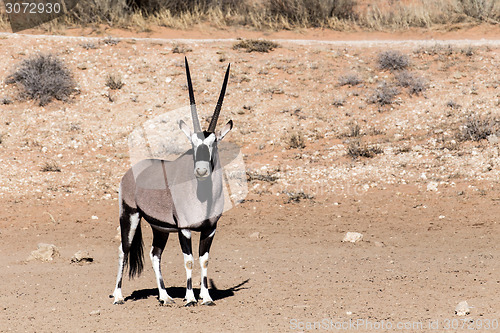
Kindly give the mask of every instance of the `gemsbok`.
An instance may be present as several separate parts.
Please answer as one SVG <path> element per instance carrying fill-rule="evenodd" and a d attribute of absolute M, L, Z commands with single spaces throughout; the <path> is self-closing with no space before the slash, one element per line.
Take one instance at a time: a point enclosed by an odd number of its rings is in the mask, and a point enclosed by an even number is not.
<path fill-rule="evenodd" d="M 124 267 L 129 264 L 129 278 L 140 275 L 143 269 L 143 244 L 140 220 L 144 219 L 152 226 L 153 240 L 150 255 L 159 291 L 160 304 L 171 304 L 175 301 L 168 295 L 161 272 L 161 257 L 170 233 L 177 232 L 184 259 L 187 281 L 185 300 L 185 306 L 191 306 L 197 303 L 192 286 L 192 273 L 194 262 L 192 251 L 191 236 L 192 231 L 200 232 L 199 259 L 201 270 L 201 282 L 200 295 L 203 305 L 214 305 L 208 289 L 207 269 L 210 249 L 219 219 L 222 215 L 224 204 L 223 181 L 223 172 L 218 154 L 217 145 L 233 127 L 232 119 L 219 131 L 215 132 L 229 77 L 230 63 L 227 68 L 219 98 L 209 126 L 206 131 L 202 131 L 198 117 L 187 58 L 185 64 L 191 111 L 194 131 L 192 133 L 184 121 L 179 121 L 179 126 L 191 143 L 192 148 L 173 161 L 158 159 L 148 159 L 140 161 L 127 171 L 121 180 L 119 192 L 119 207 L 121 235 L 121 243 L 119 247 L 119 264 L 116 285 L 113 295 L 115 304 L 122 304 L 124 300 L 121 289 Z"/>

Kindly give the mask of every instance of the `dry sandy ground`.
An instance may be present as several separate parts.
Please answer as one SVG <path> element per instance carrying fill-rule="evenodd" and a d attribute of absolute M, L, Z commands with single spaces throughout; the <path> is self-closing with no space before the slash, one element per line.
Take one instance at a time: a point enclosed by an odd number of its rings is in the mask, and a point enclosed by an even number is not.
<path fill-rule="evenodd" d="M 67 103 L 56 101 L 42 108 L 36 102 L 17 99 L 18 88 L 0 81 L 0 98 L 9 97 L 14 103 L 0 106 L 0 196 L 3 208 L 0 212 L 0 331 L 26 332 L 209 331 L 286 331 L 315 328 L 337 331 L 417 332 L 474 330 L 491 332 L 500 319 L 500 228 L 499 147 L 495 137 L 477 142 L 456 139 L 470 113 L 498 118 L 500 94 L 500 49 L 497 41 L 474 41 L 434 42 L 303 43 L 280 41 L 280 47 L 266 55 L 233 50 L 234 41 L 184 41 L 123 39 L 116 45 L 105 44 L 103 39 L 34 37 L 5 35 L 0 36 L 0 77 L 3 81 L 21 59 L 39 52 L 52 52 L 65 61 L 74 74 L 79 90 Z M 250 179 L 248 199 L 222 217 L 211 253 L 209 275 L 216 307 L 182 308 L 185 282 L 182 256 L 175 234 L 170 238 L 163 260 L 166 284 L 177 305 L 170 307 L 159 307 L 152 268 L 147 267 L 141 278 L 124 282 L 125 305 L 114 306 L 109 296 L 113 290 L 117 264 L 117 190 L 120 177 L 130 165 L 127 136 L 145 121 L 187 104 L 182 54 L 172 53 L 175 46 L 187 51 L 200 112 L 206 116 L 213 108 L 227 62 L 232 62 L 232 73 L 220 123 L 232 118 L 236 126 L 226 139 L 241 145 Z M 394 83 L 396 74 L 378 69 L 376 55 L 388 48 L 397 49 L 411 59 L 410 72 L 428 81 L 424 94 L 412 96 L 402 87 L 393 104 L 382 106 L 368 102 L 381 82 Z M 345 154 L 352 139 L 346 135 L 355 124 L 360 125 L 362 143 L 381 151 L 374 157 L 353 159 Z M 39 242 L 55 244 L 61 253 L 50 262 L 26 261 Z M 109 91 L 104 84 L 107 73 L 120 73 L 126 85 L 120 91 Z M 339 76 L 356 73 L 363 82 L 355 87 L 339 86 Z M 95 261 L 83 264 L 70 263 L 72 255 L 79 250 L 87 250 Z M 473 307 L 468 317 L 455 316 L 455 306 L 465 299 Z M 365 237 L 358 243 L 340 242 L 347 231 L 361 232 Z M 293 133 L 304 138 L 305 148 L 294 148 L 289 144 Z M 58 165 L 62 172 L 41 172 L 47 161 Z M 143 223 L 146 250 L 152 241 L 149 227 Z M 298 200 L 290 202 L 288 193 Z"/>

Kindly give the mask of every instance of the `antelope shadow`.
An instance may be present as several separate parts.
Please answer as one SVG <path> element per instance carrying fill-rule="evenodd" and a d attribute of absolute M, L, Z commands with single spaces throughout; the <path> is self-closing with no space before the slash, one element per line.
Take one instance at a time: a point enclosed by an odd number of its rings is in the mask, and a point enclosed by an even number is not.
<path fill-rule="evenodd" d="M 230 288 L 226 289 L 218 289 L 214 283 L 213 279 L 210 279 L 211 286 L 210 291 L 212 298 L 215 301 L 229 297 L 235 296 L 235 293 L 243 289 L 247 289 L 249 288 L 244 286 L 251 280 L 247 279 L 236 285 Z M 133 291 L 131 295 L 126 297 L 124 301 L 135 301 L 156 296 L 157 298 L 159 294 L 157 288 L 150 288 L 148 289 L 142 289 Z M 167 289 L 168 294 L 173 298 L 183 299 L 185 295 L 186 291 L 186 287 L 171 287 Z M 198 295 L 200 292 L 200 288 L 193 288 L 194 293 Z"/>

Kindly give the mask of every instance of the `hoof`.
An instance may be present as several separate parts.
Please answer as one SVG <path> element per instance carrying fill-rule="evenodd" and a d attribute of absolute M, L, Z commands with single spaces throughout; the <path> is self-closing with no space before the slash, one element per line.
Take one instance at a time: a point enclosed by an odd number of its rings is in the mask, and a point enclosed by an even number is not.
<path fill-rule="evenodd" d="M 198 303 L 195 301 L 191 301 L 187 302 L 184 306 L 185 307 L 192 307 L 196 305 Z"/>
<path fill-rule="evenodd" d="M 215 306 L 216 304 L 214 301 L 210 300 L 211 301 L 203 302 L 202 305 L 207 306 Z"/>
<path fill-rule="evenodd" d="M 170 306 L 175 304 L 175 301 L 171 298 L 170 298 L 166 300 L 159 300 L 160 306 Z"/>
<path fill-rule="evenodd" d="M 115 305 L 119 305 L 124 304 L 124 300 L 122 299 L 118 300 L 116 300 L 112 303 Z"/>

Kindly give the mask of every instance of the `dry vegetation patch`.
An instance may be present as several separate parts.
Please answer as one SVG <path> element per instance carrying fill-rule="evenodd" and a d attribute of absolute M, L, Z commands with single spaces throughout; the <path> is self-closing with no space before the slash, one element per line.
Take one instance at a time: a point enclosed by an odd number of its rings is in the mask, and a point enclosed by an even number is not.
<path fill-rule="evenodd" d="M 151 31 L 151 26 L 163 26 L 181 29 L 188 29 L 201 22 L 220 28 L 231 26 L 242 26 L 260 29 L 289 29 L 318 27 L 339 30 L 351 30 L 355 29 L 380 30 L 394 29 L 403 30 L 413 27 L 430 27 L 439 26 L 448 27 L 460 24 L 469 25 L 483 23 L 499 24 L 500 18 L 500 3 L 496 0 L 454 0 L 434 1 L 430 0 L 391 2 L 389 6 L 387 1 L 379 0 L 372 1 L 358 0 L 199 0 L 192 1 L 176 0 L 127 0 L 83 0 L 67 15 L 59 19 L 55 25 L 72 25 L 85 26 L 101 24 L 124 28 L 135 28 L 140 31 Z M 8 21 L 5 13 L 0 13 L 0 26 L 6 26 Z M 55 26 L 51 23 L 46 28 L 51 29 Z"/>
<path fill-rule="evenodd" d="M 121 89 L 124 85 L 123 81 L 122 80 L 121 75 L 117 74 L 108 74 L 106 78 L 106 80 L 105 85 L 111 89 L 112 90 L 117 90 Z"/>
<path fill-rule="evenodd" d="M 409 57 L 403 54 L 399 51 L 392 50 L 388 50 L 380 53 L 377 59 L 379 67 L 384 70 L 399 70 L 406 69 L 410 64 Z"/>
<path fill-rule="evenodd" d="M 398 88 L 386 82 L 383 82 L 376 88 L 371 96 L 369 96 L 368 101 L 369 103 L 373 104 L 375 103 L 382 106 L 394 103 L 394 99 L 400 92 Z"/>
<path fill-rule="evenodd" d="M 481 116 L 474 114 L 469 116 L 465 122 L 464 121 L 463 127 L 459 134 L 459 139 L 466 141 L 466 140 L 475 141 L 480 141 L 486 139 L 490 136 L 499 134 L 500 127 L 499 126 L 499 121 L 490 116 Z"/>
<path fill-rule="evenodd" d="M 13 74 L 7 76 L 6 84 L 12 84 L 16 83 L 20 85 L 22 89 L 21 96 L 33 99 L 38 100 L 40 106 L 44 106 L 54 99 L 63 100 L 67 99 L 74 90 L 75 84 L 71 73 L 62 60 L 50 54 L 40 54 L 24 60 L 19 64 Z"/>
<path fill-rule="evenodd" d="M 267 53 L 274 50 L 274 49 L 279 47 L 279 44 L 275 42 L 267 40 L 253 39 L 245 39 L 247 40 L 242 40 L 238 42 L 233 45 L 233 49 L 237 50 L 242 49 L 248 52 L 256 52 Z"/>

